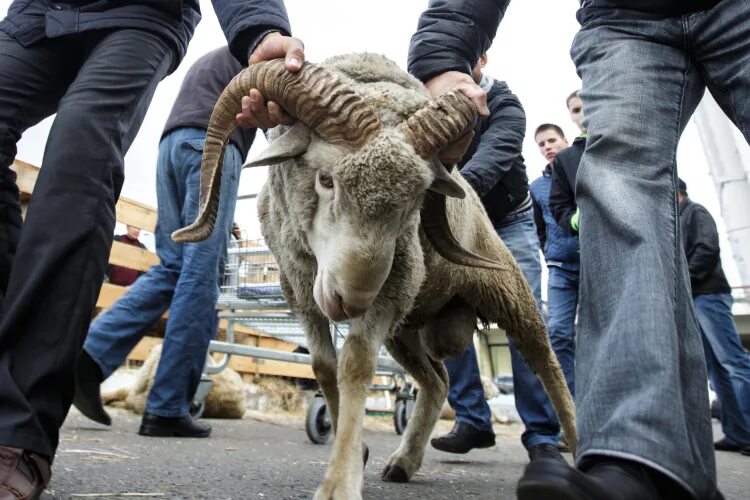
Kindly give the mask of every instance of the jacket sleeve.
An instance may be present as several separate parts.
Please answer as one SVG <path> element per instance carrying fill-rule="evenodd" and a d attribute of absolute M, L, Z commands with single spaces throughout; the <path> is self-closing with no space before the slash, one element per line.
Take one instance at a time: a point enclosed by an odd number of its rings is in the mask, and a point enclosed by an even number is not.
<path fill-rule="evenodd" d="M 546 242 L 546 224 L 544 220 L 543 212 L 541 207 L 534 196 L 532 194 L 532 204 L 535 226 L 542 253 L 544 253 Z"/>
<path fill-rule="evenodd" d="M 686 251 L 690 275 L 692 279 L 700 281 L 711 275 L 716 268 L 720 253 L 718 232 L 714 220 L 708 211 L 703 206 L 697 205 L 687 223 L 689 247 Z"/>
<path fill-rule="evenodd" d="M 430 0 L 428 7 L 419 18 L 417 29 L 410 42 L 408 58 L 408 71 L 420 80 L 424 82 L 442 72 L 454 70 L 469 74 L 481 55 L 488 50 L 494 38 L 499 24 L 510 0 Z"/>
<path fill-rule="evenodd" d="M 285 35 L 291 35 L 291 28 L 283 0 L 212 0 L 215 13 L 224 32 L 231 52 L 242 65 L 246 67 L 249 56 L 265 35 L 271 32 L 278 31 Z"/>
<path fill-rule="evenodd" d="M 481 198 L 490 191 L 511 168 L 521 155 L 526 126 L 526 120 L 525 113 L 520 103 L 513 95 L 502 100 L 496 109 L 490 109 L 489 125 L 479 139 L 476 151 L 466 164 L 461 168 L 460 172 Z"/>
<path fill-rule="evenodd" d="M 575 235 L 579 234 L 571 226 L 571 219 L 575 213 L 577 208 L 574 190 L 571 186 L 568 178 L 558 158 L 555 158 L 552 164 L 552 178 L 549 203 L 550 205 L 550 210 L 558 224 L 568 235 Z"/>

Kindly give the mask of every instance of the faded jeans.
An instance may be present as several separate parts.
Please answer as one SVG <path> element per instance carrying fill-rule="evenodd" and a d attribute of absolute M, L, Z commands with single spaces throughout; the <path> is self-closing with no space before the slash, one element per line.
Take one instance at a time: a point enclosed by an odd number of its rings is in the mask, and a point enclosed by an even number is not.
<path fill-rule="evenodd" d="M 571 394 L 575 394 L 574 386 L 575 354 L 575 322 L 578 303 L 579 281 L 579 271 L 573 271 L 555 266 L 548 266 L 548 314 L 547 327 L 551 345 L 557 357 L 565 376 L 566 382 Z"/>
<path fill-rule="evenodd" d="M 722 413 L 721 422 L 724 435 L 731 443 L 741 446 L 750 446 L 750 356 L 742 347 L 732 313 L 732 296 L 728 293 L 694 295 L 693 299 L 694 309 L 701 330 L 709 376 L 721 406 Z"/>
<path fill-rule="evenodd" d="M 716 471 L 706 385 L 706 371 L 702 342 L 692 306 L 687 266 L 681 247 L 676 190 L 677 174 L 675 161 L 678 139 L 706 88 L 748 139 L 750 133 L 750 1 L 724 0 L 711 10 L 679 17 L 656 19 L 628 11 L 602 9 L 583 18 L 571 52 L 581 78 L 588 140 L 577 178 L 576 193 L 580 214 L 581 282 L 575 382 L 579 441 L 577 463 L 585 468 L 587 459 L 598 454 L 634 460 L 667 474 L 700 498 L 710 497 L 716 487 Z"/>
<path fill-rule="evenodd" d="M 153 386 L 147 398 L 146 411 L 159 416 L 174 417 L 187 415 L 191 401 L 199 383 L 216 319 L 214 310 L 218 294 L 218 270 L 220 258 L 225 254 L 236 204 L 240 172 L 243 159 L 235 146 L 228 143 L 224 158 L 220 203 L 213 235 L 203 242 L 182 244 L 170 240 L 172 232 L 193 222 L 198 213 L 201 158 L 206 131 L 199 128 L 179 128 L 165 135 L 159 145 L 157 169 L 157 192 L 158 216 L 155 234 L 156 249 L 160 262 L 142 275 L 112 307 L 92 323 L 83 349 L 97 362 L 106 378 L 119 366 L 137 343 L 169 308 L 169 314 L 162 351 Z"/>

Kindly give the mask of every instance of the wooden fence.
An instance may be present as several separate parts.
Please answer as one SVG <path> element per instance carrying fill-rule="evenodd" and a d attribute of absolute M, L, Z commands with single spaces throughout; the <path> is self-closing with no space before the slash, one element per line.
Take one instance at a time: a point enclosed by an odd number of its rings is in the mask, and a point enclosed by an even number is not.
<path fill-rule="evenodd" d="M 241 373 L 305 378 L 314 379 L 310 366 L 300 364 L 246 357 L 234 356 L 229 366 Z M 121 196 L 116 206 L 116 218 L 118 222 L 136 227 L 153 233 L 156 223 L 156 209 Z M 144 271 L 160 261 L 156 254 L 140 248 L 114 241 L 108 263 Z M 296 344 L 283 341 L 241 325 L 235 325 L 235 341 L 244 344 L 290 352 L 297 348 Z M 39 168 L 26 162 L 15 160 L 11 167 L 17 174 L 17 183 L 20 192 L 23 214 L 32 195 L 34 186 L 39 173 Z M 128 356 L 128 361 L 144 361 L 153 345 L 161 343 L 168 315 L 168 311 L 143 340 L 142 339 Z M 98 298 L 94 315 L 103 309 L 109 308 L 116 300 L 126 292 L 127 287 L 104 283 Z M 226 321 L 222 320 L 219 325 L 219 336 L 223 336 L 227 326 Z"/>

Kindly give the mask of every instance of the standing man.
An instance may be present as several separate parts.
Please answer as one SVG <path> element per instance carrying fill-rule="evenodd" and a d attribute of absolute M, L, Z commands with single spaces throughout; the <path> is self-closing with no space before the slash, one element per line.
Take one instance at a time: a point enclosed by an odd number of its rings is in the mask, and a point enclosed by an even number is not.
<path fill-rule="evenodd" d="M 713 218 L 703 206 L 692 201 L 688 196 L 686 184 L 682 179 L 678 179 L 678 196 L 682 242 L 688 265 L 695 313 L 701 331 L 709 377 L 715 390 L 722 409 L 721 422 L 725 437 L 714 443 L 715 450 L 739 452 L 750 455 L 750 357 L 741 344 L 732 313 L 732 301 L 731 290 L 722 268 L 718 232 Z"/>
<path fill-rule="evenodd" d="M 580 264 L 578 238 L 565 232 L 556 222 L 550 210 L 550 191 L 552 184 L 552 164 L 568 147 L 568 143 L 561 128 L 553 124 L 542 124 L 535 130 L 535 140 L 542 155 L 549 162 L 543 171 L 543 175 L 531 183 L 530 188 L 533 204 L 537 233 L 548 269 L 547 318 L 547 326 L 550 342 L 564 373 L 569 390 L 574 395 L 575 320 L 578 303 Z M 561 444 L 566 448 L 563 437 Z"/>
<path fill-rule="evenodd" d="M 587 133 L 586 129 L 583 123 L 583 105 L 577 90 L 568 96 L 566 103 L 571 119 L 578 127 L 581 133 L 574 141 L 571 147 L 557 155 L 552 165 L 552 181 L 549 194 L 549 206 L 553 216 L 559 226 L 568 234 L 574 236 L 578 235 L 580 213 L 576 201 L 575 195 L 576 177 L 580 162 L 585 150 Z"/>
<path fill-rule="evenodd" d="M 186 74 L 164 129 L 159 147 L 156 182 L 157 200 L 156 252 L 161 262 L 151 268 L 105 313 L 96 318 L 92 324 L 76 366 L 76 389 L 74 404 L 85 416 L 108 426 L 111 421 L 100 400 L 100 383 L 119 367 L 133 348 L 169 308 L 170 313 L 165 331 L 163 348 L 153 384 L 148 396 L 139 434 L 149 436 L 207 437 L 212 429 L 208 424 L 192 419 L 189 413 L 190 404 L 199 383 L 216 322 L 215 306 L 218 295 L 218 275 L 220 263 L 225 254 L 232 226 L 242 164 L 252 144 L 256 129 L 237 128 L 230 137 L 223 159 L 221 194 L 215 230 L 207 240 L 199 243 L 178 244 L 171 240 L 171 233 L 191 223 L 198 214 L 202 150 L 210 117 L 218 97 L 230 81 L 242 68 L 226 46 L 209 52 L 196 61 Z"/>
<path fill-rule="evenodd" d="M 541 303 L 541 265 L 526 171 L 521 153 L 526 124 L 525 113 L 518 98 L 510 92 L 507 84 L 482 73 L 488 58 L 484 52 L 472 69 L 471 77 L 487 95 L 487 104 L 490 111 L 489 117 L 480 118 L 474 130 L 475 134 L 463 161 L 459 165 L 460 171 L 480 197 L 498 234 L 510 251 L 527 279 L 539 308 Z M 454 453 L 465 453 L 474 448 L 483 448 L 495 445 L 495 436 L 492 430 L 492 414 L 485 400 L 474 345 L 470 344 L 467 350 L 459 356 L 445 361 L 449 377 L 448 401 L 456 413 L 456 423 L 449 433 L 431 441 L 432 446 L 439 450 Z M 522 440 L 532 459 L 544 456 L 562 459 L 557 448 L 559 437 L 559 425 L 547 396 L 540 382 L 510 342 L 516 407 L 526 427 Z M 418 49 L 410 52 L 410 67 L 417 63 L 422 56 Z"/>
<path fill-rule="evenodd" d="M 48 482 L 62 424 L 68 412 L 74 393 L 74 363 L 88 329 L 92 311 L 105 273 L 115 225 L 115 206 L 124 178 L 124 156 L 135 137 L 158 83 L 178 66 L 200 17 L 198 1 L 86 0 L 57 3 L 50 0 L 14 0 L 0 26 L 0 354 L 0 497 L 37 498 Z M 288 37 L 290 29 L 282 0 L 214 0 L 215 10 L 235 58 L 248 62 L 285 56 L 289 70 L 298 70 L 304 58 L 301 41 Z M 16 156 L 16 144 L 25 130 L 56 112 L 35 189 L 22 227 L 18 188 L 10 166 Z M 263 125 L 286 119 L 275 106 L 259 107 L 252 94 L 246 97 L 241 123 Z"/>

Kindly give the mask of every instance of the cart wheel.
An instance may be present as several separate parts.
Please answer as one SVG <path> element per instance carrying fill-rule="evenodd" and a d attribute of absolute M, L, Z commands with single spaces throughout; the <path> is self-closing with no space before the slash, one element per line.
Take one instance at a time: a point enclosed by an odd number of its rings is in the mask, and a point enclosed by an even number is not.
<path fill-rule="evenodd" d="M 323 397 L 315 397 L 309 406 L 306 418 L 305 425 L 306 434 L 311 441 L 316 444 L 326 444 L 330 438 L 332 431 L 332 427 L 325 400 Z"/>
<path fill-rule="evenodd" d="M 398 435 L 402 435 L 404 432 L 408 423 L 409 418 L 413 409 L 413 400 L 409 399 L 397 399 L 394 410 L 393 419 L 395 430 Z"/>

